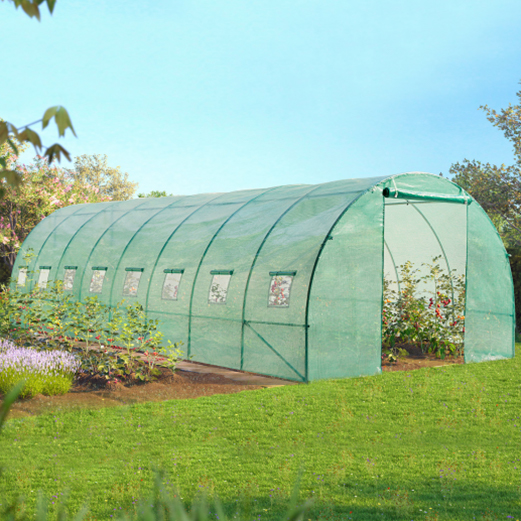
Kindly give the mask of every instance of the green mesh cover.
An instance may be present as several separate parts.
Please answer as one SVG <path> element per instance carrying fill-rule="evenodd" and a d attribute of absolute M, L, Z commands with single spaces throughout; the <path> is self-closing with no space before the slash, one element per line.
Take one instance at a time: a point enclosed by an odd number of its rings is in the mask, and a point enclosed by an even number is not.
<path fill-rule="evenodd" d="M 58 210 L 42 221 L 25 240 L 14 268 L 13 279 L 25 265 L 24 255 L 30 248 L 36 253 L 27 269 L 37 272 L 41 266 L 50 267 L 49 280 L 66 278 L 66 287 L 79 299 L 96 294 L 105 304 L 114 305 L 123 299 L 141 302 L 150 317 L 159 319 L 166 339 L 183 342 L 185 350 L 196 361 L 300 381 L 374 374 L 381 370 L 381 323 L 383 275 L 398 285 L 396 266 L 411 260 L 417 267 L 440 254 L 447 269 L 466 274 L 467 293 L 465 361 L 480 361 L 513 356 L 514 328 L 513 288 L 508 260 L 500 239 L 484 211 L 462 189 L 447 180 L 430 174 L 410 173 L 396 176 L 337 181 L 318 185 L 298 185 L 228 193 L 146 199 L 74 206 Z M 35 275 L 25 288 L 30 289 L 37 279 Z"/>

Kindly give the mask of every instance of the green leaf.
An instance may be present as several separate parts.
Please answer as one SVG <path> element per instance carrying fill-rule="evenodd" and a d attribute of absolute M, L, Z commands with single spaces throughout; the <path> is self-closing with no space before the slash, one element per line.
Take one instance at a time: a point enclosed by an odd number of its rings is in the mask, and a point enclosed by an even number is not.
<path fill-rule="evenodd" d="M 51 119 L 54 117 L 57 125 L 60 137 L 64 136 L 67 128 L 70 128 L 74 135 L 76 136 L 73 126 L 68 113 L 64 107 L 60 106 L 55 106 L 46 110 L 43 117 L 42 122 L 42 128 L 45 129 L 48 125 Z"/>
<path fill-rule="evenodd" d="M 55 106 L 47 109 L 44 114 L 42 121 L 42 129 L 45 129 L 48 125 L 50 120 L 55 116 L 59 106 Z"/>
<path fill-rule="evenodd" d="M 70 153 L 59 144 L 57 143 L 47 148 L 43 155 L 47 157 L 50 165 L 55 158 L 59 161 L 61 161 L 61 153 L 70 161 Z"/>
<path fill-rule="evenodd" d="M 0 164 L 5 170 L 7 166 L 7 163 L 5 159 L 6 158 L 0 157 Z"/>
<path fill-rule="evenodd" d="M 16 155 L 19 155 L 18 147 L 16 145 L 9 137 L 7 140 L 7 141 L 10 147 L 12 148 Z"/>
<path fill-rule="evenodd" d="M 28 141 L 38 150 L 42 148 L 42 144 L 39 135 L 34 131 L 28 128 L 27 128 L 22 132 L 20 133 L 18 137 L 19 141 Z"/>
<path fill-rule="evenodd" d="M 13 387 L 5 397 L 3 402 L 0 408 L 0 430 L 7 416 L 7 415 L 10 408 L 14 402 L 18 397 L 22 390 L 25 385 L 25 381 L 21 381 Z"/>
<path fill-rule="evenodd" d="M 36 17 L 40 22 L 40 12 L 37 4 L 33 3 L 29 0 L 22 0 L 21 5 L 22 8 L 26 14 L 30 17 Z"/>
<path fill-rule="evenodd" d="M 57 0 L 47 0 L 47 2 L 48 8 L 50 13 L 53 14 L 54 9 L 56 1 Z"/>
<path fill-rule="evenodd" d="M 60 107 L 57 112 L 55 118 L 60 132 L 59 136 L 64 136 L 66 128 L 70 128 L 73 134 L 77 137 L 71 122 L 69 115 L 67 111 L 64 107 Z"/>

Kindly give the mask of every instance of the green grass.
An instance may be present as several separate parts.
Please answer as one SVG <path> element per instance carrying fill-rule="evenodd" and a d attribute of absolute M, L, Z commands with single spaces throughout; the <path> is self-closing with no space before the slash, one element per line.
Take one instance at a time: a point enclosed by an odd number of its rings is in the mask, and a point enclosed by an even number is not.
<path fill-rule="evenodd" d="M 276 519 L 284 509 L 299 469 L 303 470 L 301 496 L 316 498 L 308 519 L 399 520 L 464 520 L 521 519 L 521 355 L 512 360 L 385 374 L 373 377 L 329 381 L 204 398 L 135 405 L 91 411 L 82 410 L 8 421 L 0 440 L 0 464 L 6 468 L 0 479 L 0 502 L 4 505 L 18 494 L 24 494 L 28 508 L 33 509 L 38 489 L 56 503 L 68 488 L 70 511 L 75 512 L 85 500 L 90 503 L 90 519 L 104 520 L 121 511 L 133 512 L 137 498 L 149 491 L 154 467 L 165 469 L 169 479 L 165 486 L 179 487 L 183 500 L 189 502 L 199 489 L 218 495 L 229 514 L 243 501 L 252 507 L 252 520 Z"/>

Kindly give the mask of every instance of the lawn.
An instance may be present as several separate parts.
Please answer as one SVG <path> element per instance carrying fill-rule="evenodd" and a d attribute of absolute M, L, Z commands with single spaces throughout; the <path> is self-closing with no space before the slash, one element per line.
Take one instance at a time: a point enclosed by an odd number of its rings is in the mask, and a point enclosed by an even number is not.
<path fill-rule="evenodd" d="M 466 520 L 521 519 L 521 355 L 512 360 L 390 373 L 364 378 L 325 381 L 308 384 L 199 398 L 93 410 L 61 411 L 30 418 L 9 420 L 0 438 L 0 464 L 5 468 L 0 478 L 0 503 L 4 505 L 16 495 L 23 494 L 28 509 L 33 509 L 39 488 L 56 505 L 68 488 L 70 511 L 75 513 L 86 500 L 90 505 L 89 519 L 105 520 L 122 511 L 133 512 L 136 500 L 150 489 L 154 468 L 163 469 L 167 476 L 165 486 L 178 488 L 184 501 L 189 502 L 199 489 L 218 496 L 231 517 L 241 504 L 251 507 L 251 520 L 278 519 L 286 505 L 298 472 L 302 471 L 301 496 L 316 498 L 307 519 L 399 520 Z"/>

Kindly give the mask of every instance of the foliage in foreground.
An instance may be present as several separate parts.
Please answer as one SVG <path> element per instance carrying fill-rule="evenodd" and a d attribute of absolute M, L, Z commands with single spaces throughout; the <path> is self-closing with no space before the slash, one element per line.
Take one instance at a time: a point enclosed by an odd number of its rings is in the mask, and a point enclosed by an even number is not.
<path fill-rule="evenodd" d="M 5 184 L 12 187 L 19 186 L 22 181 L 18 172 L 5 158 L 3 152 L 8 150 L 16 155 L 20 154 L 16 143 L 31 143 L 37 152 L 42 152 L 51 164 L 54 158 L 60 161 L 62 154 L 70 160 L 69 152 L 57 143 L 50 146 L 44 146 L 38 133 L 29 127 L 41 122 L 43 131 L 49 125 L 50 121 L 54 118 L 60 137 L 64 136 L 68 128 L 76 135 L 67 110 L 62 106 L 57 105 L 47 109 L 40 120 L 21 126 L 0 119 L 0 200 L 5 192 Z M 40 19 L 40 6 L 46 1 L 51 16 L 57 0 L 10 0 L 16 8 L 20 7 L 30 17 Z"/>
<path fill-rule="evenodd" d="M 384 297 L 382 323 L 382 337 L 383 351 L 389 355 L 391 361 L 395 361 L 402 344 L 416 344 L 425 352 L 433 353 L 443 359 L 447 355 L 462 355 L 464 338 L 465 288 L 464 276 L 445 272 L 440 266 L 440 257 L 435 257 L 431 264 L 423 264 L 428 270 L 423 277 L 410 261 L 396 268 L 400 270 L 399 277 L 399 291 L 391 289 L 391 281 L 384 278 Z M 431 292 L 427 292 L 422 288 L 427 283 L 431 288 Z"/>

